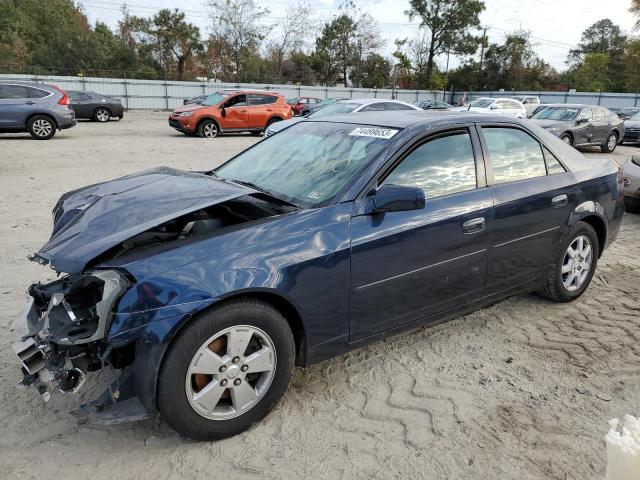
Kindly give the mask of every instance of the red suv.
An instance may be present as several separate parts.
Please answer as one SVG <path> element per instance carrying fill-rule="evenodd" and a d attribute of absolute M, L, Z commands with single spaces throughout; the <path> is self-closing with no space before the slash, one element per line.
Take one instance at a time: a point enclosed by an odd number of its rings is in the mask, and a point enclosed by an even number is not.
<path fill-rule="evenodd" d="M 292 109 L 286 102 L 283 96 L 273 92 L 251 91 L 222 91 L 210 95 L 198 105 L 189 105 L 178 108 L 169 115 L 169 125 L 174 128 L 188 135 L 197 135 L 201 137 L 213 138 L 223 133 L 248 131 L 254 134 L 260 134 L 273 122 L 289 119 L 293 116 Z"/>
<path fill-rule="evenodd" d="M 293 109 L 295 115 L 305 115 L 311 113 L 318 105 L 323 100 L 315 97 L 299 97 L 297 98 L 288 99 L 286 103 L 289 103 Z"/>

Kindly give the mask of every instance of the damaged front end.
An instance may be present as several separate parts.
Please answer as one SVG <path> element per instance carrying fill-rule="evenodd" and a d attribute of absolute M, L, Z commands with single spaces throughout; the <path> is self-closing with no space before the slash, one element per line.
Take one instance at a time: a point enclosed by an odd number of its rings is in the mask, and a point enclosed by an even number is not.
<path fill-rule="evenodd" d="M 35 387 L 44 400 L 48 401 L 54 390 L 67 394 L 77 392 L 85 381 L 86 372 L 95 371 L 115 361 L 121 362 L 122 355 L 116 355 L 105 340 L 112 318 L 113 307 L 120 297 L 130 286 L 128 279 L 116 270 L 97 270 L 84 274 L 66 276 L 47 284 L 32 284 L 28 291 L 29 297 L 26 307 L 16 320 L 14 327 L 19 336 L 12 346 L 21 363 L 23 375 L 22 385 Z"/>

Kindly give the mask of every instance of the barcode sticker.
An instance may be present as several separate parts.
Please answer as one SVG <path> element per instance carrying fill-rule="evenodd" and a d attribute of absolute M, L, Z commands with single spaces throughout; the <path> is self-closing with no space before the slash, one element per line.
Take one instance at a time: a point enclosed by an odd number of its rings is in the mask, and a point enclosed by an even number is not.
<path fill-rule="evenodd" d="M 377 127 L 359 127 L 350 132 L 348 136 L 359 136 L 377 138 L 389 139 L 393 137 L 399 131 L 394 129 L 381 128 Z"/>

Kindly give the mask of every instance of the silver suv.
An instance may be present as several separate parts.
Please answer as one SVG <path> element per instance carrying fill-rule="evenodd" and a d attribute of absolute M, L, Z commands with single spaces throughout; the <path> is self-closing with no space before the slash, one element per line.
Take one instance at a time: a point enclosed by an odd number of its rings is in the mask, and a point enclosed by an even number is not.
<path fill-rule="evenodd" d="M 40 140 L 46 140 L 52 138 L 58 130 L 70 128 L 76 125 L 75 113 L 70 106 L 69 96 L 62 90 L 54 86 L 37 83 L 15 82 L 0 82 L 0 133 L 17 132 L 28 132 L 33 137 Z"/>

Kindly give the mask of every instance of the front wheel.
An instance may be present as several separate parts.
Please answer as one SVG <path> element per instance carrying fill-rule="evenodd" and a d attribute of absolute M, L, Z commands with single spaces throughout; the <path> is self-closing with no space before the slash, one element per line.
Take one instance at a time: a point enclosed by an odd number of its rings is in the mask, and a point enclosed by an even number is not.
<path fill-rule="evenodd" d="M 614 133 L 610 133 L 608 137 L 606 142 L 602 145 L 601 144 L 601 149 L 602 153 L 612 153 L 615 149 L 617 145 L 618 141 L 618 136 Z"/>
<path fill-rule="evenodd" d="M 214 138 L 219 135 L 219 131 L 218 126 L 215 121 L 208 119 L 204 119 L 199 125 L 197 129 L 197 135 L 202 138 Z"/>
<path fill-rule="evenodd" d="M 192 320 L 172 343 L 162 364 L 158 380 L 158 406 L 161 416 L 180 434 L 198 440 L 217 440 L 238 434 L 264 418 L 283 395 L 289 383 L 295 356 L 294 338 L 285 318 L 271 305 L 255 299 L 241 299 L 224 304 Z"/>
<path fill-rule="evenodd" d="M 569 133 L 565 133 L 560 136 L 560 138 L 561 140 L 568 145 L 572 145 L 573 144 L 573 140 L 571 135 Z"/>
<path fill-rule="evenodd" d="M 595 272 L 598 260 L 599 244 L 598 237 L 593 227 L 585 222 L 579 222 L 572 226 L 562 240 L 547 274 L 547 283 L 544 289 L 538 292 L 543 296 L 558 302 L 570 302 L 581 296 L 588 287 Z"/>

